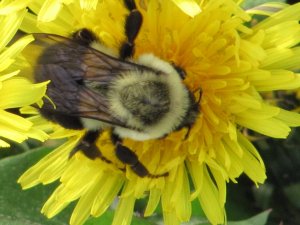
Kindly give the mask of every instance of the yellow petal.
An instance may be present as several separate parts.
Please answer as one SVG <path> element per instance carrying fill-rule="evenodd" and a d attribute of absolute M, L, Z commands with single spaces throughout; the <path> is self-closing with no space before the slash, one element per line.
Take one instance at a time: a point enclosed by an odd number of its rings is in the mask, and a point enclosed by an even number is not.
<path fill-rule="evenodd" d="M 60 0 L 46 0 L 39 12 L 38 15 L 38 21 L 45 22 L 49 22 L 55 19 L 57 16 L 61 8 L 62 8 L 62 4 Z"/>
<path fill-rule="evenodd" d="M 17 11 L 25 9 L 32 0 L 24 0 L 20 1 L 16 0 L 17 1 L 2 1 L 0 4 L 0 15 L 7 15 Z"/>
<path fill-rule="evenodd" d="M 291 127 L 296 127 L 300 126 L 300 115 L 299 113 L 291 112 L 286 110 L 280 109 L 280 112 L 278 116 L 275 117 L 277 118 L 286 124 Z"/>
<path fill-rule="evenodd" d="M 144 214 L 146 217 L 152 215 L 157 207 L 159 203 L 161 195 L 161 191 L 158 189 L 151 189 L 150 192 L 149 199 L 147 203 L 147 206 L 145 210 Z"/>
<path fill-rule="evenodd" d="M 272 3 L 267 3 L 256 6 L 247 10 L 246 11 L 250 14 L 256 14 L 270 16 L 276 12 L 277 12 L 283 9 L 288 6 L 288 5 L 284 3 L 270 2 Z"/>
<path fill-rule="evenodd" d="M 32 36 L 27 36 L 20 39 L 8 48 L 3 52 L 1 53 L 0 58 L 0 62 L 2 62 L 5 60 L 9 59 L 11 63 L 11 64 L 6 64 L 5 66 L 1 65 L 0 66 L 0 71 L 2 71 L 12 64 L 15 61 L 12 59 L 17 57 L 20 53 L 30 42 L 34 40 Z"/>
<path fill-rule="evenodd" d="M 198 197 L 202 208 L 208 218 L 212 224 L 223 224 L 225 218 L 224 211 L 224 207 L 220 202 L 218 191 L 215 185 L 211 179 L 206 168 L 204 170 L 203 184 L 201 190 Z"/>
<path fill-rule="evenodd" d="M 0 139 L 0 148 L 5 148 L 10 147 L 10 144 Z"/>
<path fill-rule="evenodd" d="M 28 136 L 23 132 L 17 131 L 14 129 L 12 129 L 6 126 L 0 125 L 0 136 L 8 139 L 12 139 L 16 142 L 20 143 L 23 142 L 23 141 L 28 139 Z"/>
<path fill-rule="evenodd" d="M 3 110 L 0 110 L 0 124 L 11 128 L 17 130 L 22 131 L 24 132 L 29 130 L 33 124 L 29 121 L 21 117 L 11 113 L 7 112 Z"/>
<path fill-rule="evenodd" d="M 178 187 L 174 190 L 173 191 L 172 196 L 170 200 L 173 205 L 174 205 L 175 209 L 175 214 L 179 221 L 184 222 L 190 221 L 189 220 L 191 216 L 191 210 L 190 193 L 190 189 L 187 174 L 183 163 L 178 168 L 176 177 L 173 188 L 174 187 Z"/>
<path fill-rule="evenodd" d="M 102 215 L 111 204 L 115 198 L 118 194 L 122 186 L 124 181 L 121 176 L 111 176 L 109 177 L 104 175 L 102 180 L 103 182 L 99 185 L 98 190 L 98 194 L 94 196 L 93 205 L 92 204 L 91 214 L 94 216 L 98 216 Z"/>
<path fill-rule="evenodd" d="M 163 220 L 165 225 L 179 225 L 181 224 L 179 219 L 177 218 L 176 213 L 172 211 L 167 211 L 169 212 L 163 212 Z"/>
<path fill-rule="evenodd" d="M 298 88 L 300 87 L 300 74 L 296 74 L 291 71 L 285 70 L 271 70 L 271 75 L 270 79 L 253 81 L 253 85 L 255 85 L 257 91 L 265 91 L 284 90 L 288 90 Z"/>
<path fill-rule="evenodd" d="M 46 90 L 46 85 L 50 82 L 45 82 L 37 84 L 33 84 L 28 81 L 28 80 L 24 78 L 18 77 L 19 78 L 14 78 L 7 80 L 3 82 L 3 86 L 0 90 L 0 108 L 15 108 L 24 106 L 32 104 L 36 102 L 42 98 L 45 94 Z"/>
<path fill-rule="evenodd" d="M 112 224 L 113 225 L 130 225 L 132 218 L 134 207 L 135 200 L 134 196 L 131 195 L 123 198 L 120 198 L 119 201 L 115 214 Z M 124 188 L 126 192 L 126 187 L 124 187 Z"/>
<path fill-rule="evenodd" d="M 80 0 L 80 5 L 83 10 L 95 10 L 98 2 L 98 0 Z"/>
<path fill-rule="evenodd" d="M 192 17 L 196 16 L 197 14 L 201 13 L 201 9 L 198 3 L 194 0 L 172 0 L 183 12 Z"/>
<path fill-rule="evenodd" d="M 90 215 L 90 211 L 92 206 L 91 204 L 94 200 L 99 191 L 98 187 L 101 187 L 102 183 L 101 182 L 100 176 L 96 177 L 93 177 L 92 183 L 93 184 L 86 188 L 88 192 L 84 194 L 80 199 L 76 205 L 76 206 L 72 214 L 70 221 L 70 225 L 80 225 L 84 224 L 84 223 Z M 97 174 L 100 175 L 101 173 Z"/>
<path fill-rule="evenodd" d="M 29 169 L 19 178 L 18 183 L 20 183 L 21 184 L 23 189 L 26 189 L 31 187 L 37 184 L 42 182 L 41 177 L 43 174 L 43 182 L 48 183 L 57 179 L 61 176 L 64 171 L 63 170 L 59 171 L 58 172 L 57 170 L 55 174 L 51 173 L 51 172 L 55 171 L 55 168 L 63 168 L 67 163 L 66 159 L 68 159 L 69 152 L 74 148 L 79 139 L 77 138 L 70 140 L 62 145 L 61 146 L 50 153 L 36 164 Z"/>
<path fill-rule="evenodd" d="M 272 118 L 263 120 L 259 120 L 252 118 L 248 118 L 236 117 L 236 122 L 242 126 L 253 130 L 265 135 L 276 138 L 286 138 L 288 135 L 291 129 L 284 123 L 276 119 Z"/>
<path fill-rule="evenodd" d="M 1 29 L 0 38 L 0 50 L 4 48 L 12 39 L 13 37 L 16 33 L 19 28 L 22 21 L 25 15 L 26 11 L 27 10 L 25 10 L 18 11 L 20 12 L 10 14 L 6 16 L 0 16 L 0 25 Z"/>
<path fill-rule="evenodd" d="M 18 74 L 20 71 L 16 71 L 6 74 L 4 74 L 0 76 L 0 82 L 4 81 Z M 1 89 L 2 87 L 2 82 L 1 84 Z"/>

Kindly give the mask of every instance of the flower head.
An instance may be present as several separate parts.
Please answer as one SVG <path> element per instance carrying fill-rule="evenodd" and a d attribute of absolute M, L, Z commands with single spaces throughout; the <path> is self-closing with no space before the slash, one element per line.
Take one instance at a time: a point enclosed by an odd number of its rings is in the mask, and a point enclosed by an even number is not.
<path fill-rule="evenodd" d="M 161 201 L 163 210 L 165 224 L 172 225 L 189 220 L 191 215 L 191 200 L 197 198 L 211 223 L 216 225 L 225 221 L 226 182 L 234 181 L 244 173 L 257 184 L 263 183 L 266 178 L 264 164 L 256 149 L 242 133 L 240 129 L 244 127 L 274 138 L 286 138 L 292 126 L 300 126 L 300 118 L 297 114 L 283 110 L 264 101 L 261 94 L 268 91 L 299 88 L 300 84 L 299 75 L 291 70 L 298 68 L 299 47 L 295 47 L 300 41 L 299 11 L 300 5 L 290 6 L 283 5 L 281 11 L 274 13 L 263 21 L 251 27 L 247 26 L 251 19 L 251 11 L 245 12 L 234 0 L 206 0 L 200 1 L 198 13 L 191 13 L 184 3 L 194 1 L 136 1 L 137 6 L 143 17 L 142 27 L 135 41 L 136 48 L 134 59 L 144 53 L 152 53 L 163 60 L 177 65 L 186 71 L 185 83 L 199 101 L 200 114 L 187 136 L 187 129 L 176 131 L 161 139 L 145 141 L 124 140 L 124 145 L 133 150 L 142 164 L 153 174 L 163 174 L 167 172 L 169 175 L 156 178 L 137 176 L 132 170 L 117 159 L 110 137 L 110 130 L 104 131 L 96 143 L 103 156 L 112 163 L 99 159 L 91 160 L 79 151 L 69 160 L 69 155 L 86 132 L 67 130 L 59 127 L 50 134 L 50 138 L 58 138 L 69 137 L 68 141 L 56 149 L 27 171 L 18 181 L 26 188 L 41 183 L 47 184 L 58 179 L 62 182 L 45 204 L 42 211 L 49 217 L 54 216 L 72 201 L 79 199 L 71 218 L 71 224 L 82 224 L 90 215 L 99 216 L 110 206 L 116 196 L 121 192 L 113 224 L 130 224 L 135 201 L 149 192 L 149 199 L 144 216 L 150 216 Z M 104 1 L 32 1 L 29 6 L 35 14 L 26 13 L 20 28 L 27 33 L 38 32 L 50 33 L 70 37 L 71 33 L 81 28 L 87 28 L 93 31 L 103 44 L 114 51 L 118 50 L 125 39 L 124 30 L 124 22 L 128 11 L 121 1 L 116 0 Z M 192 180 L 192 188 L 189 182 L 189 174 Z"/>

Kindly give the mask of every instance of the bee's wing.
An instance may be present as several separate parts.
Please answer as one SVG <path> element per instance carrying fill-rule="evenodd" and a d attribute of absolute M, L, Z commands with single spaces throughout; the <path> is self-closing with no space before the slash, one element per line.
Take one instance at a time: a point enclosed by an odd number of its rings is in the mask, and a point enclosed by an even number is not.
<path fill-rule="evenodd" d="M 46 101 L 42 109 L 68 116 L 75 116 L 95 119 L 116 125 L 126 127 L 126 123 L 118 118 L 114 117 L 109 110 L 109 102 L 104 92 L 95 90 L 85 84 L 91 82 L 95 85 L 104 87 L 111 84 L 117 76 L 124 72 L 129 71 L 138 70 L 140 66 L 135 64 L 121 61 L 91 48 L 78 44 L 70 39 L 55 35 L 45 34 L 33 34 L 35 41 L 26 47 L 23 54 L 35 68 L 34 75 L 36 82 L 51 80 L 48 86 L 47 94 L 55 104 L 56 110 L 50 102 Z"/>

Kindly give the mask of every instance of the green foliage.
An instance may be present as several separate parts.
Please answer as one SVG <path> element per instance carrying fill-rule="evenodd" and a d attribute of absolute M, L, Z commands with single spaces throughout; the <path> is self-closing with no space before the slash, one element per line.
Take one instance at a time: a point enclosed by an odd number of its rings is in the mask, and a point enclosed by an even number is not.
<path fill-rule="evenodd" d="M 46 186 L 39 185 L 28 190 L 22 191 L 21 186 L 17 182 L 19 176 L 38 160 L 49 152 L 49 149 L 45 148 L 41 148 L 29 151 L 23 154 L 20 154 L 16 156 L 7 157 L 1 160 L 0 161 L 0 182 L 1 186 L 0 191 L 0 217 L 1 225 L 37 225 L 41 224 L 46 225 L 61 225 L 66 223 L 70 214 L 70 210 L 50 221 L 43 216 L 40 212 L 40 210 L 47 199 L 57 184 L 54 184 Z"/>
<path fill-rule="evenodd" d="M 287 198 L 290 202 L 292 204 L 297 208 L 300 209 L 300 182 L 293 184 L 287 186 L 283 189 L 285 194 Z"/>
<path fill-rule="evenodd" d="M 266 211 L 261 213 L 246 220 L 235 222 L 228 222 L 228 225 L 262 225 L 266 224 L 268 217 L 271 211 L 272 210 L 268 210 Z"/>

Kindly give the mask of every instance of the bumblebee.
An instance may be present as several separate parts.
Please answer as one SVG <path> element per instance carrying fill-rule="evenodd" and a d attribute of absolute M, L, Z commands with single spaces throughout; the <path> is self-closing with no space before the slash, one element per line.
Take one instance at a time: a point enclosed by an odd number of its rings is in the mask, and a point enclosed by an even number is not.
<path fill-rule="evenodd" d="M 126 39 L 122 44 L 117 57 L 112 55 L 107 47 L 103 46 L 94 33 L 84 28 L 74 33 L 70 38 L 49 34 L 33 34 L 35 40 L 24 50 L 29 54 L 35 51 L 36 47 L 43 48 L 42 53 L 35 64 L 34 71 L 35 82 L 51 81 L 48 86 L 46 95 L 52 100 L 45 99 L 43 105 L 39 110 L 43 117 L 68 129 L 86 129 L 87 132 L 78 145 L 70 154 L 71 158 L 77 151 L 81 151 L 91 159 L 99 158 L 111 164 L 109 159 L 105 158 L 95 144 L 96 140 L 104 129 L 111 129 L 111 137 L 115 147 L 115 153 L 118 159 L 128 166 L 140 177 L 157 177 L 164 176 L 168 174 L 151 174 L 148 170 L 139 160 L 136 154 L 130 149 L 122 144 L 124 137 L 139 141 L 161 138 L 174 131 L 179 130 L 185 127 L 190 128 L 194 123 L 199 113 L 199 105 L 192 94 L 182 81 L 184 77 L 184 71 L 177 66 L 162 60 L 152 54 L 142 54 L 136 60 L 132 58 L 134 51 L 134 41 L 137 36 L 142 25 L 142 16 L 133 0 L 124 0 L 125 5 L 129 11 L 125 24 L 125 31 Z"/>

